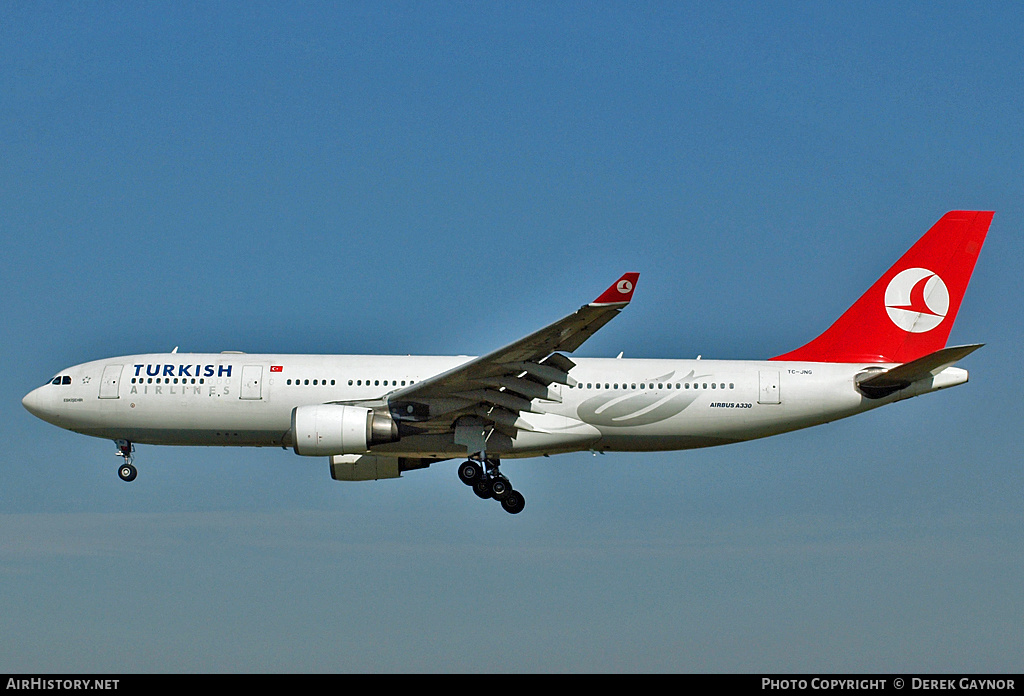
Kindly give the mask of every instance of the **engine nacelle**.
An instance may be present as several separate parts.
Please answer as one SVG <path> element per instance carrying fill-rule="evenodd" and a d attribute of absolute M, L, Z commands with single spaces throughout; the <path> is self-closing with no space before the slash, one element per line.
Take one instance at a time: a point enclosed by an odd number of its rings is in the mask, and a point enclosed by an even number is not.
<path fill-rule="evenodd" d="M 314 456 L 344 454 L 362 454 L 367 452 L 371 446 L 397 441 L 399 437 L 397 424 L 389 415 L 381 414 L 370 409 L 356 406 L 335 404 L 323 404 L 296 407 L 292 413 L 292 426 L 293 448 L 296 454 Z"/>

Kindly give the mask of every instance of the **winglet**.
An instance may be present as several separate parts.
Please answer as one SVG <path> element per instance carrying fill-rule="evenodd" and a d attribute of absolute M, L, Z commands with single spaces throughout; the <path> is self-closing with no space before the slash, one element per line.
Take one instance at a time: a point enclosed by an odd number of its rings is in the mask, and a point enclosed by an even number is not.
<path fill-rule="evenodd" d="M 591 303 L 591 306 L 624 305 L 630 302 L 640 273 L 631 272 L 626 273 L 595 300 Z"/>

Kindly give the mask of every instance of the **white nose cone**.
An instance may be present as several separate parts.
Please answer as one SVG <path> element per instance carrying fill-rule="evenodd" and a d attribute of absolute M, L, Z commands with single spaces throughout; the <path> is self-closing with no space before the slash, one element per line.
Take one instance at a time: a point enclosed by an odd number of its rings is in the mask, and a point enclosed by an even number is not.
<path fill-rule="evenodd" d="M 51 422 L 53 418 L 49 412 L 49 394 L 46 389 L 46 386 L 37 388 L 26 395 L 22 400 L 23 405 L 30 413 L 39 418 Z"/>

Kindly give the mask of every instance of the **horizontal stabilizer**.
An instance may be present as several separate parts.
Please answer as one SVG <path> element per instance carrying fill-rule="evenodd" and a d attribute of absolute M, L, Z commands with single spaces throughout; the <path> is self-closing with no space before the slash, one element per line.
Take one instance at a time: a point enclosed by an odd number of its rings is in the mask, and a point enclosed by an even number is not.
<path fill-rule="evenodd" d="M 865 372 L 857 379 L 857 385 L 864 394 L 870 398 L 880 398 L 905 388 L 915 382 L 935 375 L 984 345 L 982 344 L 947 347 L 907 363 L 882 371 Z"/>

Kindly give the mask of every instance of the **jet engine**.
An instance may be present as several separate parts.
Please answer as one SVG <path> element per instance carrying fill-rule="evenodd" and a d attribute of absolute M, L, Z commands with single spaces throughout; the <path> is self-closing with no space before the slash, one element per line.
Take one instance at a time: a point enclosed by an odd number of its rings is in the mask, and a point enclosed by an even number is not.
<path fill-rule="evenodd" d="M 369 408 L 337 404 L 297 406 L 292 413 L 292 426 L 293 448 L 296 454 L 312 456 L 365 453 L 371 446 L 393 442 L 399 439 L 397 423 L 387 414 L 382 414 Z"/>

